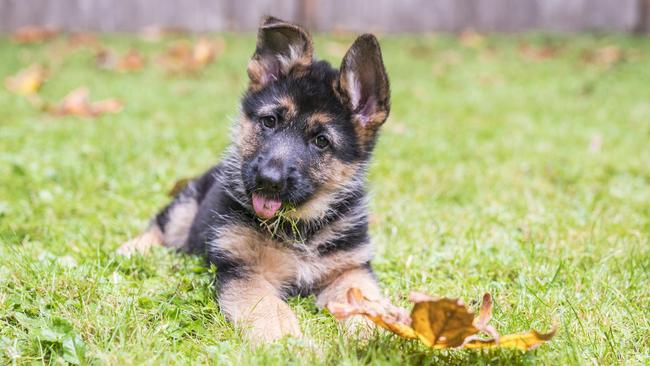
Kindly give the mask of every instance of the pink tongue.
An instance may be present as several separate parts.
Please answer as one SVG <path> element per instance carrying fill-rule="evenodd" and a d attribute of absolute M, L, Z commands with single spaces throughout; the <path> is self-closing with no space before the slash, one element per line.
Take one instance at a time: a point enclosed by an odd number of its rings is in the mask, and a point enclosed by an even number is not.
<path fill-rule="evenodd" d="M 252 195 L 253 207 L 256 214 L 260 217 L 264 219 L 269 219 L 273 217 L 282 205 L 282 202 L 276 199 L 266 198 L 255 193 Z"/>

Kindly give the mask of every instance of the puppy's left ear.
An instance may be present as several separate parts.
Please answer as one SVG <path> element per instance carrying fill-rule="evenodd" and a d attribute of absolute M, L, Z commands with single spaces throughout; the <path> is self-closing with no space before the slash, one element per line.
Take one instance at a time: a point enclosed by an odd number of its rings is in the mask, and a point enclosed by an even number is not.
<path fill-rule="evenodd" d="M 250 80 L 250 88 L 256 91 L 269 83 L 289 74 L 295 66 L 308 66 L 313 60 L 313 47 L 311 37 L 307 31 L 299 26 L 273 17 L 269 16 L 263 18 L 258 33 L 256 50 L 248 65 L 248 73 Z"/>
<path fill-rule="evenodd" d="M 390 92 L 388 79 L 383 62 L 379 44 L 375 36 L 367 33 L 357 38 L 344 57 L 340 70 L 340 76 L 337 88 L 337 93 L 340 99 L 352 112 L 356 130 L 364 138 L 372 137 L 387 118 L 390 110 Z"/>

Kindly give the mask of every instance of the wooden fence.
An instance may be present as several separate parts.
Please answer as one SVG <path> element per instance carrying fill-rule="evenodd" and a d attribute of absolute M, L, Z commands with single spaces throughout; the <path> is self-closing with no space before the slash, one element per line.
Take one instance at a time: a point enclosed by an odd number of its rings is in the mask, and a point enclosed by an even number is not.
<path fill-rule="evenodd" d="M 456 31 L 469 28 L 481 31 L 496 31 L 513 32 L 531 30 L 560 31 L 608 31 L 621 32 L 650 31 L 650 0 L 0 0 L 0 31 L 9 31 L 28 25 L 42 25 L 68 30 L 88 30 L 113 32 L 136 31 L 148 26 L 155 26 L 186 29 L 192 31 L 253 30 L 262 15 L 269 14 L 302 23 L 315 30 L 402 32 Z"/>

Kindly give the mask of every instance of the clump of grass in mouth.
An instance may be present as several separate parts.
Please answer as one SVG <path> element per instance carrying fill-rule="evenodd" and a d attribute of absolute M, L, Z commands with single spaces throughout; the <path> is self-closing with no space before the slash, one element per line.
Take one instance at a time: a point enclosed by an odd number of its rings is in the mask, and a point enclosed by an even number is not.
<path fill-rule="evenodd" d="M 268 231 L 272 238 L 278 238 L 278 228 L 285 222 L 289 223 L 291 228 L 292 234 L 294 239 L 300 242 L 304 242 L 302 236 L 298 227 L 298 219 L 290 214 L 297 212 L 295 206 L 289 203 L 287 203 L 282 205 L 274 217 L 264 220 L 260 220 L 260 225 Z"/>

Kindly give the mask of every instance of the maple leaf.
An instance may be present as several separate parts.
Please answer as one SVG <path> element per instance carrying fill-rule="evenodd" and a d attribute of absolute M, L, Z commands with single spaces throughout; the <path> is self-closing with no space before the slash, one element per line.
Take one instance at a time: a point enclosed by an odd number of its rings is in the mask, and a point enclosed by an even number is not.
<path fill-rule="evenodd" d="M 406 309 L 396 307 L 386 301 L 372 301 L 364 297 L 359 289 L 351 288 L 347 294 L 347 303 L 338 303 L 334 302 L 327 304 L 327 308 L 336 319 L 343 319 L 355 315 L 363 315 L 381 327 L 405 338 L 412 339 L 417 338 L 426 345 L 435 349 L 454 348 L 466 348 L 470 349 L 506 347 L 519 349 L 524 351 L 533 349 L 549 340 L 556 334 L 556 324 L 549 333 L 540 333 L 535 330 L 525 333 L 500 336 L 494 327 L 489 324 L 491 317 L 493 303 L 491 295 L 487 293 L 483 296 L 483 301 L 478 317 L 466 307 L 464 303 L 458 299 L 442 298 L 435 298 L 423 293 L 413 292 L 410 296 L 409 300 L 415 303 L 410 316 L 406 315 Z M 489 338 L 480 337 L 481 333 L 487 334 Z"/>
<path fill-rule="evenodd" d="M 80 87 L 71 92 L 57 105 L 49 109 L 50 113 L 56 116 L 65 116 L 70 115 L 84 117 L 95 117 L 107 113 L 116 113 L 122 110 L 122 103 L 116 99 L 113 98 L 95 102 L 90 102 L 89 91 L 86 87 Z"/>
<path fill-rule="evenodd" d="M 479 330 L 474 324 L 474 316 L 460 300 L 446 298 L 438 299 L 419 293 L 411 294 L 410 298 L 415 304 L 411 314 L 412 321 L 411 325 L 422 342 L 431 347 L 441 347 L 441 348 L 461 346 L 466 338 L 479 332 Z"/>
<path fill-rule="evenodd" d="M 23 70 L 19 71 L 16 75 L 7 77 L 5 80 L 5 87 L 12 92 L 21 95 L 32 95 L 36 94 L 42 85 L 46 78 L 48 73 L 46 68 L 38 64 L 34 64 Z"/>

